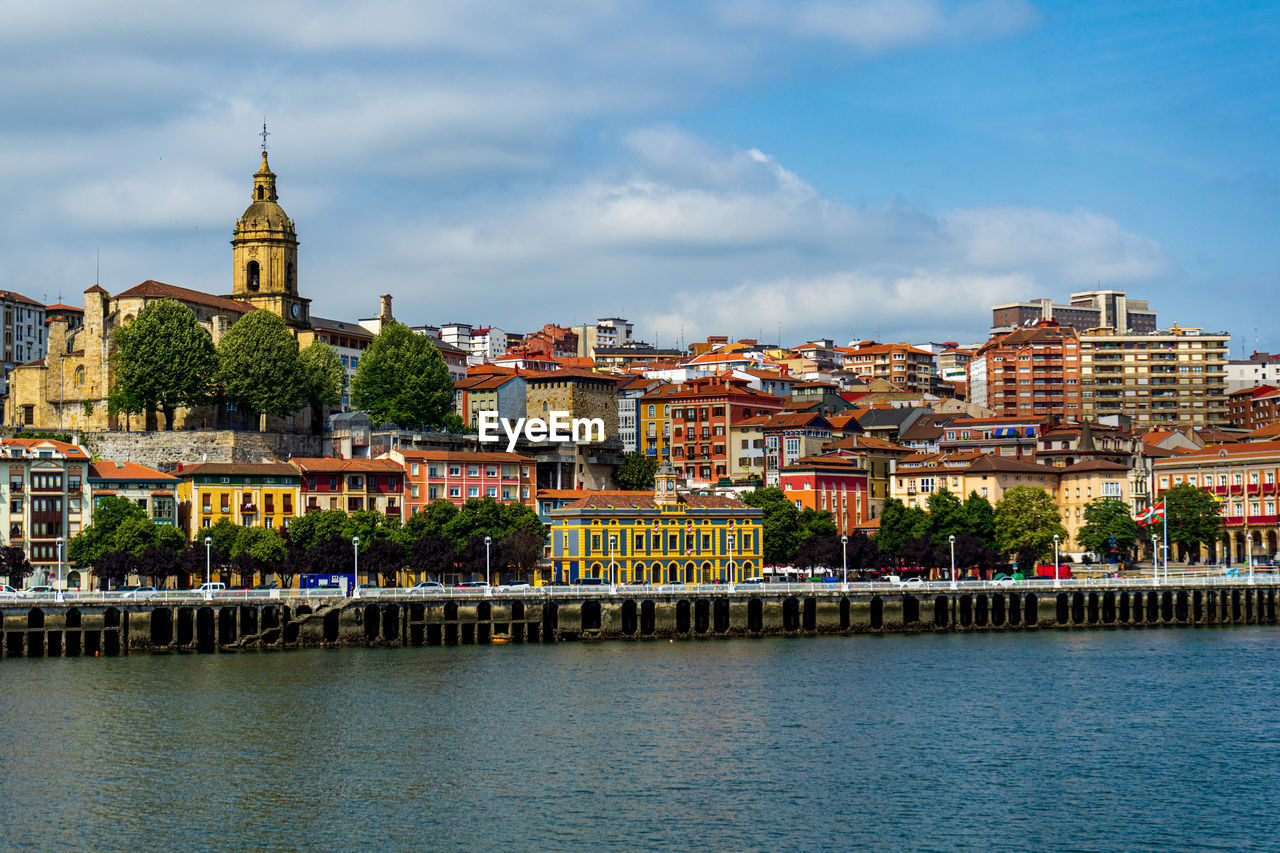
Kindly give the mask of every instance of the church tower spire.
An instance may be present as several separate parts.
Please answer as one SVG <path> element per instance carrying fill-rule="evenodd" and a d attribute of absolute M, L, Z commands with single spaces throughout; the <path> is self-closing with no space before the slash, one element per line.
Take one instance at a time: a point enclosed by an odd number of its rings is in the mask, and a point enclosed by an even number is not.
<path fill-rule="evenodd" d="M 231 298 L 251 303 L 257 308 L 271 311 L 282 317 L 288 324 L 298 329 L 310 328 L 309 300 L 299 296 L 297 282 L 298 266 L 297 262 L 298 244 L 295 226 L 278 203 L 276 176 L 269 166 L 265 141 L 267 133 L 264 123 L 261 168 L 254 174 L 251 203 L 236 223 L 233 234 L 233 291 Z"/>

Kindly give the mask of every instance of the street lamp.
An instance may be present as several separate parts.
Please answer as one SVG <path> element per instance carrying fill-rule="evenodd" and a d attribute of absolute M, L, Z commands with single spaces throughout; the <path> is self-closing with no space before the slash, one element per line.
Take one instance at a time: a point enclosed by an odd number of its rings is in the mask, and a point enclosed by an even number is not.
<path fill-rule="evenodd" d="M 353 552 L 353 577 L 352 598 L 359 598 L 358 573 L 358 554 L 359 536 L 352 536 Z"/>
<path fill-rule="evenodd" d="M 211 581 L 211 548 L 212 540 L 211 536 L 205 536 L 204 543 L 206 546 L 206 590 Z"/>
<path fill-rule="evenodd" d="M 843 581 L 847 586 L 848 580 L 847 549 L 848 538 L 847 534 L 841 536 L 842 552 L 843 577 Z M 955 540 L 953 536 L 951 540 Z"/>
<path fill-rule="evenodd" d="M 950 550 L 951 578 L 951 589 L 957 589 L 957 580 L 954 544 L 955 546 L 955 536 L 950 534 L 948 538 Z"/>
<path fill-rule="evenodd" d="M 486 535 L 484 539 L 484 543 L 486 551 L 486 586 L 491 586 L 490 563 L 490 550 L 492 540 L 490 536 Z"/>
<path fill-rule="evenodd" d="M 611 534 L 609 537 L 610 561 L 609 577 L 611 586 L 616 585 L 615 574 L 615 560 L 614 556 L 617 539 L 616 535 Z"/>
<path fill-rule="evenodd" d="M 1054 534 L 1053 538 L 1054 548 L 1054 570 L 1055 588 L 1060 588 L 1060 571 L 1059 567 L 1060 563 L 1059 558 L 1059 534 Z"/>
<path fill-rule="evenodd" d="M 57 549 L 57 581 L 55 585 L 57 592 L 57 601 L 63 600 L 62 575 L 62 563 L 63 545 L 64 541 L 62 537 L 58 537 L 56 541 Z"/>
<path fill-rule="evenodd" d="M 1153 566 L 1153 586 L 1158 585 L 1159 579 L 1159 557 L 1157 541 L 1157 536 L 1152 533 L 1151 540 L 1152 544 Z"/>
<path fill-rule="evenodd" d="M 727 581 L 731 588 L 735 580 L 734 567 L 734 553 L 736 545 L 735 523 L 731 518 L 728 523 L 728 531 L 727 542 L 729 549 L 728 577 Z"/>

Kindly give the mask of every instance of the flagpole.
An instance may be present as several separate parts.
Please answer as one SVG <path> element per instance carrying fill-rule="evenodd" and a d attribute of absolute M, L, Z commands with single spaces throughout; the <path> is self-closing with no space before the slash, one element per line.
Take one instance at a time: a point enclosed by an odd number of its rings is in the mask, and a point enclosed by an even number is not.
<path fill-rule="evenodd" d="M 1163 514 L 1162 522 L 1164 545 L 1164 566 L 1165 582 L 1167 583 L 1169 579 L 1168 560 L 1169 551 L 1168 542 L 1169 510 L 1167 506 L 1167 501 L 1162 502 Z"/>

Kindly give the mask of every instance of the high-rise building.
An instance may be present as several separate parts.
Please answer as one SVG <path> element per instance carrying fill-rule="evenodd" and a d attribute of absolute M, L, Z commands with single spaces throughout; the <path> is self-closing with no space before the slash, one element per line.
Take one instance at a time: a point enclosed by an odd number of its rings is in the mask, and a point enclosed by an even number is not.
<path fill-rule="evenodd" d="M 1074 330 L 1051 320 L 1041 320 L 1031 327 L 996 335 L 979 349 L 969 362 L 969 400 L 992 410 L 996 415 L 1005 417 L 1028 416 L 1068 418 L 1079 417 L 1081 385 L 1079 341 Z"/>
<path fill-rule="evenodd" d="M 1059 305 L 1045 298 L 993 306 L 992 332 L 1010 330 L 1016 327 L 1029 325 L 1040 320 L 1054 320 L 1060 325 L 1074 327 L 1078 332 L 1105 327 L 1121 333 L 1152 333 L 1157 329 L 1156 312 L 1150 310 L 1148 301 L 1129 299 L 1123 290 L 1096 290 L 1073 293 L 1068 305 Z"/>
<path fill-rule="evenodd" d="M 1229 336 L 1225 333 L 1207 333 L 1200 329 L 1175 327 L 1147 334 L 1120 334 L 1107 330 L 1096 330 L 1080 336 L 1081 418 L 1093 420 L 1106 415 L 1124 414 L 1130 416 L 1135 431 L 1166 422 L 1197 426 L 1227 424 L 1226 370 Z"/>

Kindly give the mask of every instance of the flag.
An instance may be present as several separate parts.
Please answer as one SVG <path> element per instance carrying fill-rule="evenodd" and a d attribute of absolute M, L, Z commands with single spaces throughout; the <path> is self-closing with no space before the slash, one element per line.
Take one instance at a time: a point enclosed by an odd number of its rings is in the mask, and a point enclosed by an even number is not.
<path fill-rule="evenodd" d="M 1154 505 L 1142 514 L 1138 516 L 1137 521 L 1138 525 L 1142 526 L 1159 522 L 1163 522 L 1165 518 L 1165 504 L 1161 502 Z"/>

